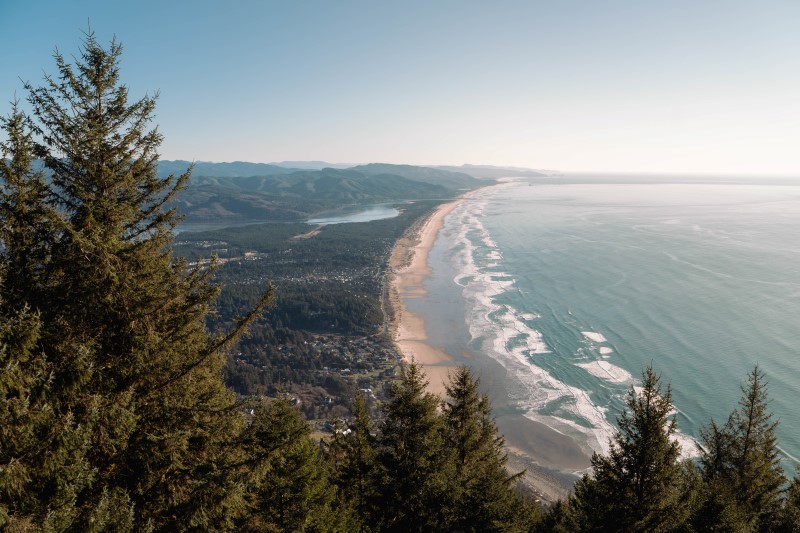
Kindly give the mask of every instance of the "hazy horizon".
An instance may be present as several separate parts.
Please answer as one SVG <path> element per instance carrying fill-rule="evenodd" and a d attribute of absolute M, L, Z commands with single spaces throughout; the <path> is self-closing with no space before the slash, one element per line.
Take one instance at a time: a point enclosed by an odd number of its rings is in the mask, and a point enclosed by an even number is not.
<path fill-rule="evenodd" d="M 492 6 L 482 2 L 405 2 L 397 5 L 353 1 L 294 3 L 244 1 L 225 5 L 209 1 L 160 3 L 150 0 L 128 4 L 83 0 L 69 2 L 0 2 L 0 44 L 6 51 L 0 80 L 4 101 L 24 97 L 23 80 L 38 86 L 44 73 L 55 74 L 52 53 L 56 47 L 68 58 L 76 54 L 88 22 L 102 44 L 115 36 L 124 46 L 121 75 L 133 98 L 160 92 L 156 121 L 164 136 L 161 158 L 206 161 L 372 161 L 424 165 L 476 164 L 578 172 L 800 176 L 800 59 L 800 4 L 791 1 L 625 2 L 508 2 Z"/>
<path fill-rule="evenodd" d="M 564 169 L 522 167 L 515 165 L 471 163 L 438 163 L 432 164 L 418 163 L 378 161 L 340 162 L 315 159 L 287 161 L 258 161 L 236 160 L 219 161 L 207 160 L 197 160 L 193 161 L 185 158 L 170 158 L 160 157 L 161 161 L 185 161 L 195 163 L 221 164 L 244 163 L 272 165 L 290 168 L 292 163 L 317 163 L 330 165 L 336 168 L 349 168 L 357 166 L 372 164 L 409 165 L 434 168 L 439 167 L 451 167 L 455 168 L 466 167 L 464 173 L 471 167 L 486 167 L 509 168 L 568 176 L 590 176 L 605 177 L 618 176 L 648 178 L 692 177 L 703 178 L 755 178 L 759 177 L 781 179 L 800 179 L 800 171 L 790 174 L 771 174 L 762 172 L 742 173 L 720 172 L 700 172 L 686 171 L 670 172 L 622 170 Z"/>

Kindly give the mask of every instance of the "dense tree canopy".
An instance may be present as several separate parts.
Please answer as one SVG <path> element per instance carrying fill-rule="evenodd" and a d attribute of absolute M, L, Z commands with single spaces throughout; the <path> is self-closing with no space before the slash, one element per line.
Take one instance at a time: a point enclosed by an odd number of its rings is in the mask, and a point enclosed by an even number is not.
<path fill-rule="evenodd" d="M 747 386 L 742 386 L 742 396 L 739 401 L 739 409 L 733 411 L 724 426 L 720 427 L 712 421 L 709 426 L 702 431 L 701 462 L 703 477 L 712 489 L 705 506 L 705 521 L 736 521 L 750 528 L 770 530 L 781 506 L 783 489 L 786 482 L 781 465 L 775 432 L 777 425 L 768 409 L 767 381 L 764 373 L 757 365 L 748 376 Z"/>
<path fill-rule="evenodd" d="M 403 378 L 392 387 L 389 401 L 385 408 L 386 416 L 378 443 L 377 458 L 382 477 L 379 492 L 384 519 L 383 527 L 390 531 L 425 531 L 442 525 L 442 509 L 444 501 L 448 498 L 448 480 L 452 479 L 454 466 L 450 451 L 444 444 L 444 423 L 437 411 L 439 401 L 437 397 L 426 390 L 427 380 L 419 365 L 412 363 L 405 368 Z"/>
<path fill-rule="evenodd" d="M 576 485 L 575 493 L 565 502 L 559 502 L 551 508 L 540 525 L 541 531 L 796 531 L 800 507 L 796 480 L 789 485 L 781 469 L 775 430 L 777 425 L 769 411 L 765 373 L 757 366 L 749 375 L 738 407 L 722 427 L 712 421 L 701 433 L 700 458 L 696 461 L 679 459 L 679 447 L 673 437 L 676 430 L 669 388 L 662 393 L 658 378 L 649 367 L 644 374 L 642 392 L 629 392 L 628 410 L 619 421 L 619 429 L 608 456 L 596 455 L 592 458 L 593 475 L 585 475 Z"/>
<path fill-rule="evenodd" d="M 218 289 L 208 283 L 206 273 L 187 271 L 186 264 L 173 258 L 169 249 L 178 215 L 166 207 L 190 174 L 160 179 L 155 172 L 161 135 L 150 125 L 157 100 L 149 95 L 132 103 L 119 77 L 120 44 L 112 42 L 106 50 L 88 33 L 74 65 L 56 53 L 57 76 L 46 78 L 43 87 L 26 86 L 33 115 L 30 119 L 14 108 L 3 124 L 6 133 L 0 197 L 3 276 L 0 313 L 13 331 L 20 319 L 37 321 L 26 342 L 8 344 L 12 364 L 25 363 L 33 373 L 21 381 L 29 405 L 47 412 L 50 436 L 40 434 L 39 450 L 2 448 L 2 461 L 21 473 L 8 483 L 34 499 L 4 499 L 2 506 L 12 523 L 57 521 L 55 529 L 129 529 L 133 525 L 169 529 L 181 524 L 202 527 L 225 523 L 241 492 L 219 475 L 214 487 L 204 478 L 227 462 L 227 441 L 241 429 L 243 419 L 220 378 L 226 345 L 240 333 L 247 319 L 227 335 L 212 338 L 205 331 L 205 317 Z M 17 417 L 4 430 L 22 435 L 36 429 L 37 417 Z M 34 157 L 44 162 L 44 172 L 33 171 Z"/>

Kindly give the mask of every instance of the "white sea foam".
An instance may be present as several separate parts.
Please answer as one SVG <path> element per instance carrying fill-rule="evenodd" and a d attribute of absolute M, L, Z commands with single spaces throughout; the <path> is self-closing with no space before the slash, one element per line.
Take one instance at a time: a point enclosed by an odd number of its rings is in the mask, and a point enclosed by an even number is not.
<path fill-rule="evenodd" d="M 498 264 L 481 264 L 483 257 L 502 258 L 495 242 L 481 222 L 487 201 L 478 197 L 457 207 L 450 218 L 454 231 L 448 232 L 458 244 L 450 249 L 458 249 L 454 260 L 459 264 L 456 277 L 466 300 L 466 317 L 472 339 L 480 339 L 484 350 L 507 370 L 514 379 L 509 388 L 512 400 L 526 411 L 526 417 L 545 424 L 554 429 L 587 442 L 592 449 L 602 452 L 607 452 L 608 437 L 613 434 L 614 428 L 607 420 L 606 409 L 593 403 L 588 392 L 560 381 L 544 369 L 532 363 L 531 357 L 551 352 L 540 333 L 525 323 L 540 318 L 538 314 L 509 312 L 507 306 L 496 301 L 499 296 L 513 289 L 516 280 L 509 273 L 501 271 Z M 556 414 L 540 414 L 541 409 L 557 402 Z"/>
<path fill-rule="evenodd" d="M 674 436 L 674 439 L 677 440 L 681 447 L 681 458 L 685 459 L 697 457 L 699 454 L 697 441 L 691 437 L 678 431 Z"/>
<path fill-rule="evenodd" d="M 581 331 L 582 335 L 591 340 L 598 343 L 603 343 L 608 341 L 602 334 L 594 332 L 586 331 Z"/>
<path fill-rule="evenodd" d="M 532 328 L 533 322 L 541 317 L 536 313 L 519 310 L 500 300 L 503 295 L 519 290 L 512 274 L 503 270 L 504 255 L 482 222 L 493 194 L 487 189 L 475 194 L 470 200 L 459 205 L 446 220 L 444 233 L 450 241 L 451 259 L 457 266 L 454 279 L 461 288 L 465 301 L 465 316 L 473 342 L 480 342 L 481 349 L 506 369 L 509 378 L 507 386 L 511 401 L 525 411 L 525 416 L 575 438 L 600 453 L 608 453 L 609 439 L 617 431 L 610 419 L 619 414 L 617 408 L 612 414 L 607 406 L 594 404 L 590 391 L 562 382 L 547 370 L 536 364 L 537 356 L 549 358 L 559 354 L 543 356 L 551 351 L 539 331 Z M 637 393 L 641 391 L 640 383 L 629 372 L 605 360 L 614 350 L 610 346 L 596 346 L 608 342 L 603 334 L 592 331 L 580 331 L 588 342 L 583 355 L 598 354 L 604 359 L 577 364 L 591 376 L 585 379 L 597 382 L 598 389 L 605 385 L 613 395 L 623 394 L 624 385 L 632 385 Z M 677 434 L 684 456 L 696 455 L 695 442 L 687 435 Z M 516 186 L 510 182 L 499 187 Z"/>
<path fill-rule="evenodd" d="M 582 368 L 594 376 L 612 383 L 626 384 L 630 384 L 634 382 L 633 376 L 627 371 L 604 360 L 600 360 L 583 363 L 579 363 L 574 366 Z"/>

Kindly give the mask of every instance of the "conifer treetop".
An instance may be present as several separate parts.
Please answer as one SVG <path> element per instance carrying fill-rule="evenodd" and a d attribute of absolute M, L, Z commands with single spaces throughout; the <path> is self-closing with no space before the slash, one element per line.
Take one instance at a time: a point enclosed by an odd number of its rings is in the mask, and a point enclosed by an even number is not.
<path fill-rule="evenodd" d="M 162 209 L 186 183 L 190 171 L 161 180 L 157 175 L 158 149 L 163 139 L 157 128 L 152 125 L 158 94 L 146 96 L 129 103 L 128 87 L 120 82 L 120 63 L 122 45 L 113 38 L 107 49 L 102 47 L 91 30 L 84 34 L 81 50 L 73 65 L 59 51 L 54 53 L 58 76 L 46 75 L 42 87 L 25 84 L 36 121 L 34 129 L 39 138 L 35 151 L 52 175 L 54 200 L 76 226 L 88 233 L 94 227 L 103 228 L 103 238 L 135 239 L 146 233 L 168 233 L 178 221 L 176 211 Z"/>

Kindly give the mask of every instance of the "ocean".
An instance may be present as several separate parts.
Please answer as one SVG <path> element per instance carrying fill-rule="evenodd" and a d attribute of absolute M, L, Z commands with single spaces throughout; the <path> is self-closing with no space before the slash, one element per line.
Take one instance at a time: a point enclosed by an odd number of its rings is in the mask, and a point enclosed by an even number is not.
<path fill-rule="evenodd" d="M 429 256 L 432 273 L 426 284 L 427 297 L 407 304 L 426 321 L 428 342 L 476 368 L 489 393 L 499 420 L 511 412 L 570 436 L 589 451 L 606 452 L 629 387 L 639 385 L 642 370 L 650 364 L 671 387 L 685 456 L 695 455 L 700 428 L 712 419 L 723 423 L 741 396 L 740 386 L 757 363 L 766 374 L 784 465 L 791 476 L 800 455 L 800 409 L 796 409 L 800 376 L 800 181 L 723 180 L 605 176 L 571 176 L 533 181 L 514 179 L 480 190 L 449 214 Z"/>

